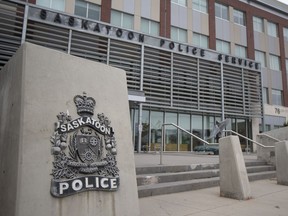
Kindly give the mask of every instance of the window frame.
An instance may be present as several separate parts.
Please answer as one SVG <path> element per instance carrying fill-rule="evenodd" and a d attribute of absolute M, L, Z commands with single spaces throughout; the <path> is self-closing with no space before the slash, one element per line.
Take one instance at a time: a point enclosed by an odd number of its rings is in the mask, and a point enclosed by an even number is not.
<path fill-rule="evenodd" d="M 208 49 L 209 43 L 209 37 L 205 35 L 197 33 L 198 32 L 193 32 L 192 44 L 199 47 Z M 194 43 L 194 38 L 195 36 L 199 36 L 199 38 L 200 44 Z M 201 42 L 205 39 L 204 38 L 206 39 L 205 46 L 201 45 L 204 44 Z"/>
<path fill-rule="evenodd" d="M 272 22 L 268 21 L 267 24 L 267 34 L 272 37 L 278 37 L 278 27 L 277 23 Z M 271 31 L 271 27 L 276 27 L 275 28 L 275 29 L 273 28 L 273 31 Z"/>
<path fill-rule="evenodd" d="M 101 15 L 101 7 L 100 5 L 89 2 L 88 2 L 81 0 L 75 0 L 74 14 L 78 16 L 80 16 L 86 18 L 95 20 L 100 21 Z M 82 2 L 82 3 L 86 4 L 86 10 L 85 17 L 77 14 L 75 13 L 76 9 L 76 1 Z M 99 15 L 98 19 L 94 19 L 89 17 L 89 10 L 90 6 L 93 6 L 91 5 L 98 7 L 99 9 Z"/>
<path fill-rule="evenodd" d="M 181 3 L 181 0 L 171 0 L 171 3 L 179 5 L 185 7 L 187 7 L 187 0 L 183 0 L 185 1 L 185 4 Z"/>
<path fill-rule="evenodd" d="M 264 19 L 256 16 L 253 16 L 253 31 L 255 31 L 259 32 L 264 33 Z M 261 24 L 261 30 L 258 29 L 260 28 L 258 28 Z M 258 27 L 256 29 L 256 25 L 255 25 L 256 23 Z M 259 22 L 256 21 L 261 21 L 261 23 Z"/>
<path fill-rule="evenodd" d="M 280 58 L 279 56 L 273 54 L 269 54 L 269 68 L 272 70 L 277 71 L 281 71 Z M 273 61 L 271 60 L 276 60 L 277 58 L 277 64 Z M 275 64 L 276 66 L 275 68 Z"/>
<path fill-rule="evenodd" d="M 283 29 L 283 33 L 284 41 L 288 42 L 288 27 L 284 27 Z"/>
<path fill-rule="evenodd" d="M 200 12 L 203 13 L 207 14 L 208 12 L 208 4 L 207 0 L 192 0 L 192 9 Z M 204 11 L 203 8 L 204 8 L 202 3 L 205 2 L 206 6 Z M 196 5 L 198 7 L 193 7 Z"/>
<path fill-rule="evenodd" d="M 157 22 L 153 20 L 148 19 L 141 17 L 141 25 L 140 29 L 141 27 L 141 32 L 143 32 L 143 33 L 155 36 L 159 36 L 160 34 L 160 26 L 159 22 Z M 143 31 L 142 26 L 142 21 L 148 21 L 148 32 Z M 152 33 L 151 34 L 152 24 L 157 24 L 157 34 Z"/>
<path fill-rule="evenodd" d="M 281 90 L 276 89 L 272 89 L 271 93 L 272 95 L 272 105 L 284 106 L 283 105 L 283 91 Z"/>
<path fill-rule="evenodd" d="M 266 53 L 262 51 L 256 50 L 255 51 L 255 60 L 261 63 L 261 68 L 262 67 L 266 68 L 267 66 Z M 260 61 L 258 57 L 256 60 L 256 56 L 260 56 L 260 53 L 262 55 L 263 54 L 264 59 L 263 57 L 264 62 L 264 66 L 262 63 L 263 63 L 261 60 Z"/>
<path fill-rule="evenodd" d="M 245 12 L 235 9 L 233 11 L 233 19 L 234 23 L 242 26 L 246 26 L 246 19 Z M 237 17 L 239 21 L 240 22 L 235 21 L 235 17 L 237 21 Z M 241 20 L 243 20 L 243 23 L 241 23 Z"/>
<path fill-rule="evenodd" d="M 128 14 L 130 13 L 126 13 L 116 10 L 111 10 L 111 16 L 110 14 L 111 18 L 111 24 L 119 27 L 133 30 L 134 28 L 134 15 Z M 113 23 L 112 22 L 112 13 L 115 12 L 120 14 L 120 26 Z M 127 27 L 123 25 L 124 23 L 124 16 L 128 16 L 126 17 L 130 16 L 132 18 L 131 22 L 132 20 L 132 28 Z"/>
<path fill-rule="evenodd" d="M 223 20 L 229 21 L 229 7 L 225 5 L 215 2 L 215 17 Z M 228 19 L 224 18 L 223 14 L 223 10 L 224 8 L 227 9 L 227 18 Z M 221 7 L 220 8 L 220 16 L 217 16 L 217 6 Z"/>
<path fill-rule="evenodd" d="M 242 58 L 247 58 L 247 47 L 241 45 L 235 44 L 235 56 Z M 241 55 L 241 52 L 244 51 L 244 55 Z M 239 50 L 239 55 L 238 52 L 236 50 Z"/>
<path fill-rule="evenodd" d="M 225 40 L 216 39 L 216 51 L 226 54 L 231 54 L 231 47 L 229 46 L 231 46 L 230 42 L 224 41 Z M 223 51 L 223 44 L 227 44 L 229 49 L 228 52 L 228 53 Z M 221 42 L 221 49 L 220 51 L 217 47 L 219 46 L 217 45 L 219 42 Z"/>
<path fill-rule="evenodd" d="M 173 26 L 171 26 L 171 39 L 176 41 L 178 42 L 187 43 L 188 41 L 187 34 L 187 30 L 185 29 Z M 181 29 L 184 33 L 185 31 L 185 41 L 180 40 L 180 39 L 179 35 L 180 37 L 180 33 Z M 172 37 L 172 30 L 173 32 L 172 28 L 173 29 L 177 30 L 177 39 Z"/>
<path fill-rule="evenodd" d="M 36 0 L 36 3 L 34 4 L 41 6 L 50 8 L 56 10 L 63 11 L 64 13 L 66 5 L 66 0 L 62 0 L 63 4 L 63 10 L 61 9 L 56 8 L 52 7 L 53 1 L 56 1 L 54 0 L 46 0 L 45 2 L 49 1 L 49 6 L 46 6 L 38 3 L 37 4 L 38 0 Z"/>

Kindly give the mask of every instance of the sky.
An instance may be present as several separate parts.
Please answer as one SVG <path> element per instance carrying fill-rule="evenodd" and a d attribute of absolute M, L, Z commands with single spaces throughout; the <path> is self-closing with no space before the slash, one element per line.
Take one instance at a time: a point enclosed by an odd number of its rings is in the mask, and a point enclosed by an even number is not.
<path fill-rule="evenodd" d="M 288 0 L 277 0 L 279 1 L 288 5 Z"/>

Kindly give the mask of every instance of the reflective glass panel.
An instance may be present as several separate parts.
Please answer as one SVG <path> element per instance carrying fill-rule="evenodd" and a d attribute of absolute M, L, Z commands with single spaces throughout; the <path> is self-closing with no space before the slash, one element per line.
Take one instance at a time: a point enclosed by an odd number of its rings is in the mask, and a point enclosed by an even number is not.
<path fill-rule="evenodd" d="M 200 138 L 203 138 L 202 121 L 202 116 L 198 115 L 192 115 L 192 133 Z M 196 146 L 201 145 L 202 145 L 201 141 L 197 140 L 199 139 L 193 138 L 192 140 L 192 144 L 193 150 Z"/>
<path fill-rule="evenodd" d="M 177 128 L 173 126 L 169 125 L 168 124 L 165 128 L 165 142 L 166 146 L 165 147 L 165 151 L 178 151 L 177 144 L 178 143 Z M 177 113 L 165 113 L 165 123 L 173 123 L 177 125 Z"/>
<path fill-rule="evenodd" d="M 179 130 L 179 150 L 182 151 L 191 151 L 191 136 L 185 132 Z M 184 129 L 188 131 L 189 132 L 191 132 L 191 128 L 190 115 L 188 114 L 179 114 L 179 126 Z"/>
<path fill-rule="evenodd" d="M 151 143 L 150 150 L 153 151 L 159 151 L 160 149 L 161 142 L 162 136 L 162 131 L 163 117 L 164 117 L 163 112 L 151 111 Z"/>

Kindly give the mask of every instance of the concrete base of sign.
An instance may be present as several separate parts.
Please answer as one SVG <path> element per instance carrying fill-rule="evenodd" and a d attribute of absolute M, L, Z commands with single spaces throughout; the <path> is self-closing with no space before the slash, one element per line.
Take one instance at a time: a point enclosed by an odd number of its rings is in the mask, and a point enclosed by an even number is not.
<path fill-rule="evenodd" d="M 230 136 L 219 139 L 219 148 L 220 170 L 220 196 L 241 200 L 246 200 L 250 198 L 251 194 L 250 186 L 246 169 L 242 151 L 241 150 L 240 144 L 238 136 Z"/>
<path fill-rule="evenodd" d="M 67 216 L 78 216 L 82 215 L 89 216 L 95 215 L 104 216 L 132 216 L 139 215 L 139 210 L 133 150 L 131 138 L 128 97 L 125 71 L 102 64 L 79 58 L 32 44 L 25 43 L 0 73 L 0 170 L 0 215 L 27 216 Z M 117 144 L 117 166 L 119 170 L 120 184 L 119 189 L 115 192 L 95 191 L 83 192 L 63 198 L 56 198 L 50 195 L 50 187 L 53 157 L 51 153 L 51 145 L 50 138 L 54 130 L 54 124 L 57 120 L 57 114 L 68 110 L 71 116 L 78 116 L 73 99 L 75 95 L 82 95 L 83 91 L 96 100 L 95 113 L 103 113 L 108 117 L 115 132 L 115 137 Z"/>
<path fill-rule="evenodd" d="M 276 149 L 275 147 L 276 157 L 276 169 L 277 183 L 281 185 L 287 185 L 288 187 L 288 141 L 282 141 L 277 143 L 276 144 Z"/>

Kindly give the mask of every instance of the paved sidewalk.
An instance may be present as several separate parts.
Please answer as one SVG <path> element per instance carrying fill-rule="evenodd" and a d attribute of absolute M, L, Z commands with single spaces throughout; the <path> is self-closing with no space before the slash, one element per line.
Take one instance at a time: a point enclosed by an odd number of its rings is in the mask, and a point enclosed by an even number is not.
<path fill-rule="evenodd" d="M 141 198 L 139 199 L 140 211 L 140 216 L 223 216 L 288 216 L 288 186 L 277 185 L 276 179 L 270 179 L 251 182 L 252 199 L 245 201 L 241 201 L 220 197 L 220 191 L 219 187 L 216 187 L 179 193 Z M 212 155 L 201 155 L 193 153 L 165 153 L 163 156 L 163 165 L 182 165 L 206 163 L 219 163 L 219 157 Z M 135 153 L 135 163 L 136 167 L 151 166 L 159 166 L 160 161 L 160 157 L 159 153 Z M 245 161 L 253 161 L 257 160 L 256 155 L 252 154 L 244 155 Z"/>
<path fill-rule="evenodd" d="M 219 196 L 220 192 L 219 187 L 204 189 L 193 191 L 172 194 L 149 197 L 139 199 L 140 210 L 141 216 L 288 216 L 288 186 L 277 185 L 275 179 L 273 180 L 264 180 L 256 181 L 251 183 L 252 199 L 244 201 L 240 201 L 232 199 L 224 198 Z"/>

